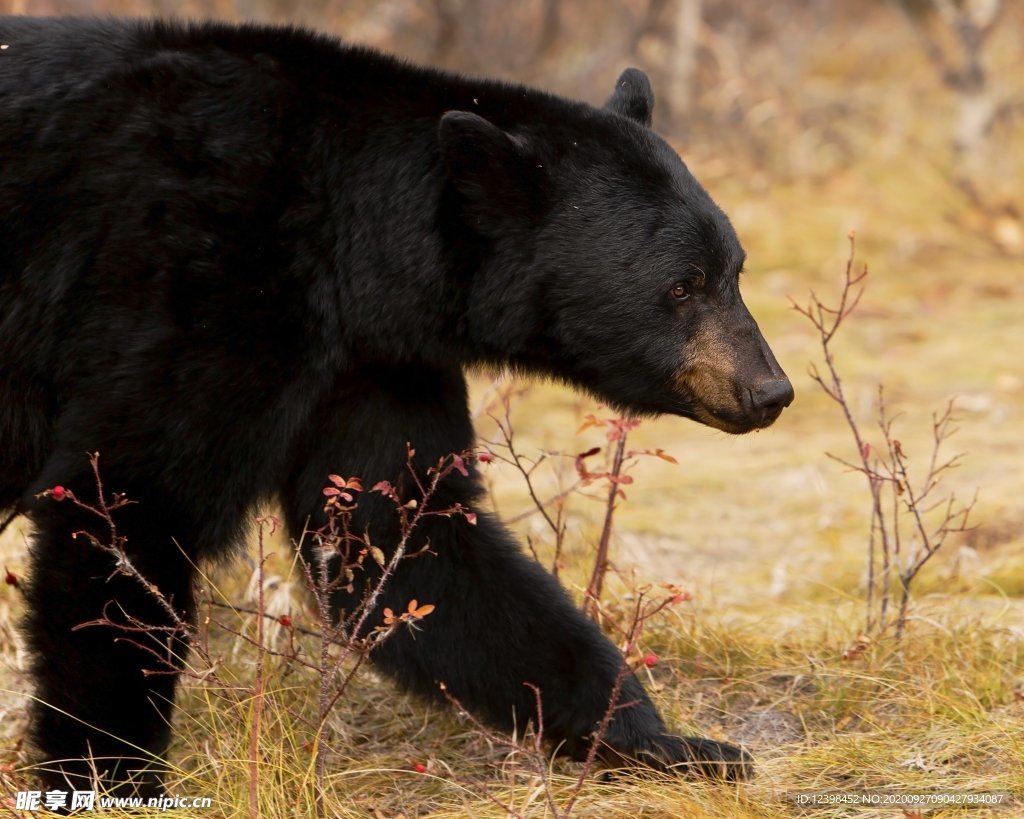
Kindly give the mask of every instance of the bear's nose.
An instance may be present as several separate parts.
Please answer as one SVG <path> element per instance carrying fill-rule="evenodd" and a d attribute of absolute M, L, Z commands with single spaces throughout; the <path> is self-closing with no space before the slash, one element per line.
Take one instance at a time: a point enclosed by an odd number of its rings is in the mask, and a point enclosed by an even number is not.
<path fill-rule="evenodd" d="M 788 378 L 768 380 L 749 392 L 754 409 L 760 412 L 766 417 L 773 417 L 778 415 L 783 409 L 791 404 L 795 395 L 792 385 Z"/>

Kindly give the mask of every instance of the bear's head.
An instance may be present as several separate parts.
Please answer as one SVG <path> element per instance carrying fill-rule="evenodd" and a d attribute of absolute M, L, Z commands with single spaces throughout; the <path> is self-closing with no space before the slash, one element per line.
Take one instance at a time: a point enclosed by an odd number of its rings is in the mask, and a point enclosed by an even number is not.
<path fill-rule="evenodd" d="M 462 112 L 445 113 L 439 127 L 440 146 L 462 222 L 478 242 L 470 284 L 467 332 L 483 360 L 500 360 L 577 384 L 625 411 L 644 414 L 673 413 L 734 434 L 769 426 L 793 400 L 793 389 L 742 300 L 739 285 L 745 254 L 729 221 L 670 146 L 650 129 L 653 95 L 646 75 L 632 68 L 623 73 L 603 110 L 544 97 L 534 120 L 524 123 L 521 112 L 507 118 Z"/>

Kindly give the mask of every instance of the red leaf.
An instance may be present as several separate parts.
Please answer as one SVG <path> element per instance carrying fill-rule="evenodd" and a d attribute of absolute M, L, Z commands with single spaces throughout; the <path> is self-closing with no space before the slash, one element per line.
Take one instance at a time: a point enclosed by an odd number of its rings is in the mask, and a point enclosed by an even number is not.
<path fill-rule="evenodd" d="M 639 425 L 640 421 L 620 419 L 610 419 L 607 423 L 610 428 L 607 437 L 609 441 L 617 441 L 624 435 Z"/>

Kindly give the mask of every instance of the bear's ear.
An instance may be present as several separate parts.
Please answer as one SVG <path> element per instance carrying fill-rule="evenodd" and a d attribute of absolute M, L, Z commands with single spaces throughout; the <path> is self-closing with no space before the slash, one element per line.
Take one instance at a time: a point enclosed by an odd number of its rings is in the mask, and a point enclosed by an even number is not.
<path fill-rule="evenodd" d="M 604 106 L 608 110 L 629 118 L 645 126 L 651 125 L 654 102 L 654 94 L 650 81 L 644 72 L 635 68 L 628 68 L 620 75 L 613 93 Z"/>
<path fill-rule="evenodd" d="M 512 136 L 477 114 L 460 111 L 449 111 L 442 116 L 438 129 L 439 146 L 451 181 L 469 204 L 474 217 L 474 226 L 487 233 L 500 229 L 500 222 L 530 213 L 538 195 L 538 163 L 531 158 L 531 153 L 525 140 Z"/>

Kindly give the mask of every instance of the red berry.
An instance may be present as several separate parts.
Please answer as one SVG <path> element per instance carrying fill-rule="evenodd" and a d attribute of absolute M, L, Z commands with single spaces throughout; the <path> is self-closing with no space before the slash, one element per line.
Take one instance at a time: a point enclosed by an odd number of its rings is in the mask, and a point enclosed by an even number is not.
<path fill-rule="evenodd" d="M 67 491 L 62 485 L 55 485 L 50 491 L 51 497 L 56 501 L 63 501 L 67 496 Z"/>
<path fill-rule="evenodd" d="M 484 451 L 478 454 L 478 460 L 483 463 L 489 463 L 494 461 L 495 457 L 492 453 L 487 451 Z"/>
<path fill-rule="evenodd" d="M 292 621 L 289 615 L 281 615 L 278 619 L 279 624 L 284 627 L 289 629 L 292 625 Z"/>
<path fill-rule="evenodd" d="M 10 586 L 14 587 L 18 587 L 19 582 L 19 578 L 15 574 L 5 567 L 5 583 Z"/>
<path fill-rule="evenodd" d="M 426 772 L 427 770 L 426 766 L 422 763 L 418 762 L 413 765 L 414 771 L 421 774 Z"/>
<path fill-rule="evenodd" d="M 659 660 L 658 656 L 652 653 L 647 653 L 643 658 L 643 663 L 647 668 L 651 668 L 657 664 Z"/>

